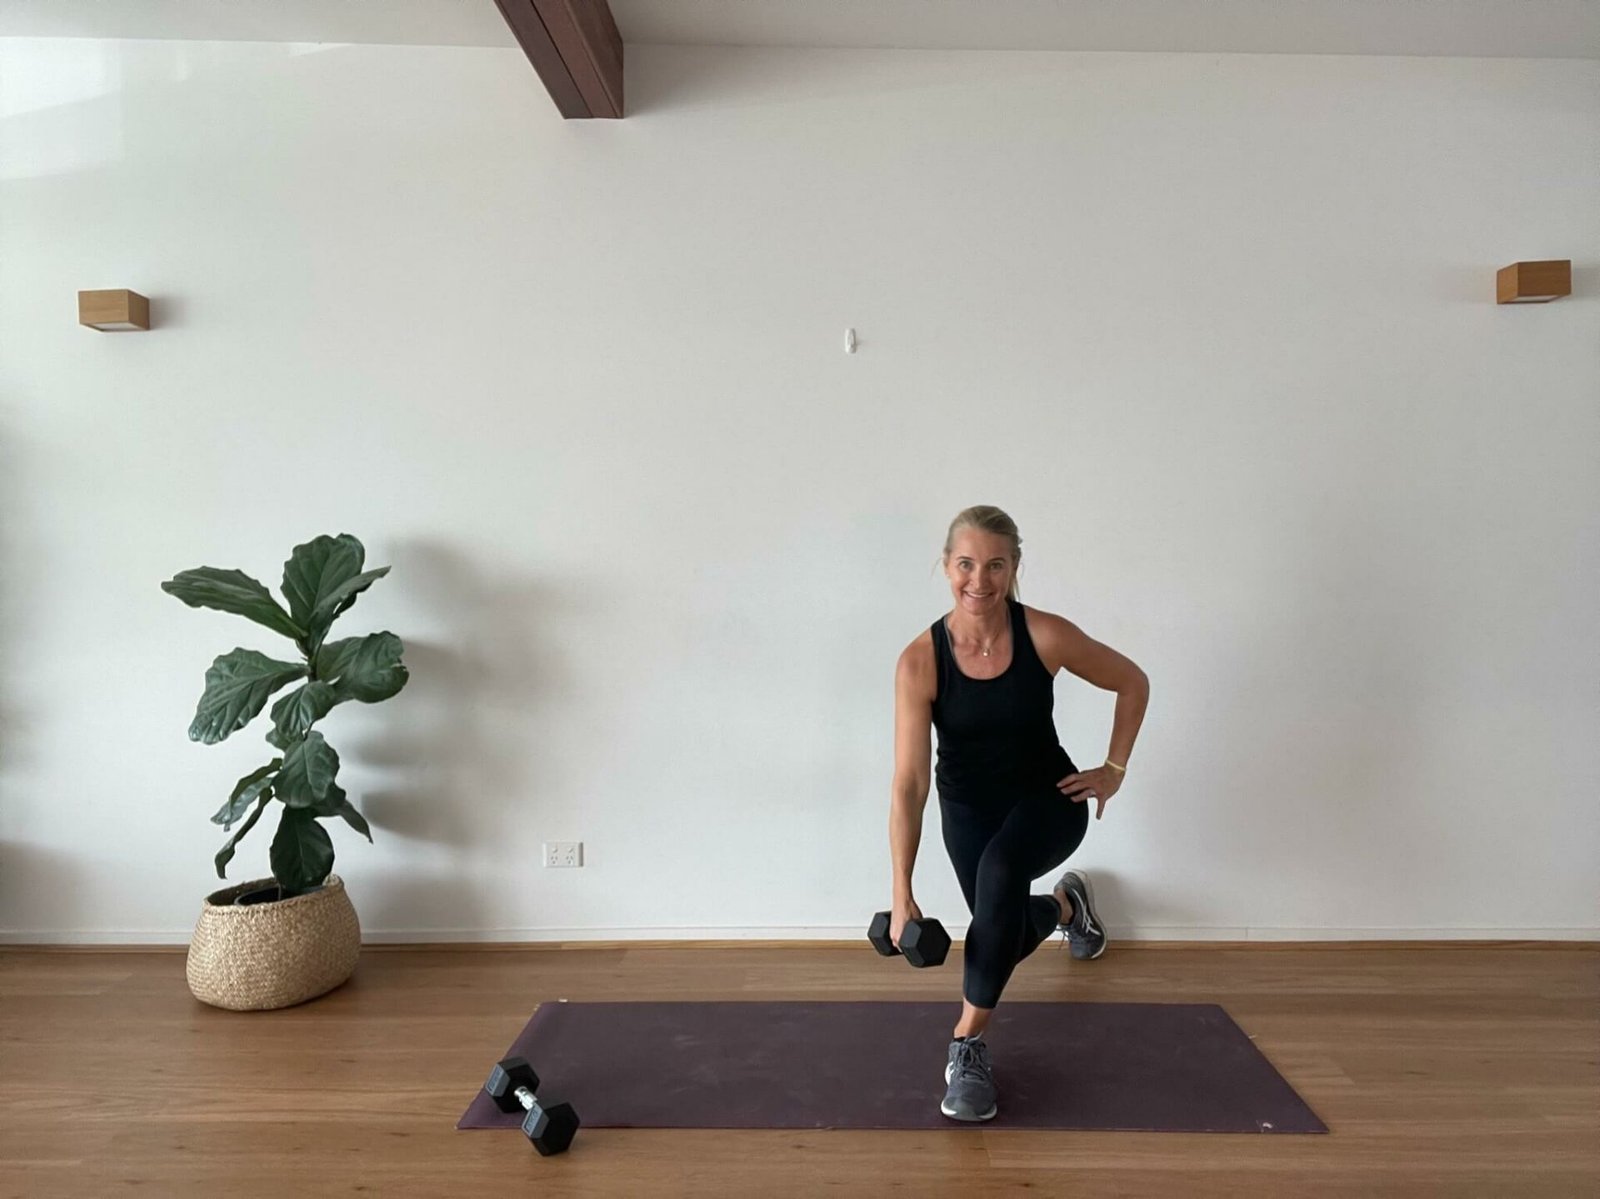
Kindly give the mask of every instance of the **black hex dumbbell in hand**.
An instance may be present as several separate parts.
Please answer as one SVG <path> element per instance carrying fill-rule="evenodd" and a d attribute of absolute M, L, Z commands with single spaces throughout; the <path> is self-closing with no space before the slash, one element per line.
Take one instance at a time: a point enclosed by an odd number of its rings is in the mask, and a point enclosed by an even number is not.
<path fill-rule="evenodd" d="M 903 953 L 909 963 L 915 967 L 939 966 L 944 962 L 951 944 L 950 938 L 938 920 L 930 918 L 911 919 L 906 922 L 898 946 L 891 940 L 892 912 L 881 911 L 875 914 L 868 931 L 868 939 L 882 956 L 896 956 Z"/>
<path fill-rule="evenodd" d="M 568 1148 L 580 1124 L 579 1118 L 569 1103 L 559 1103 L 546 1107 L 534 1096 L 541 1082 L 530 1064 L 520 1056 L 501 1060 L 492 1070 L 484 1088 L 502 1112 L 511 1113 L 526 1108 L 522 1130 L 539 1153 L 546 1156 L 563 1152 Z"/>

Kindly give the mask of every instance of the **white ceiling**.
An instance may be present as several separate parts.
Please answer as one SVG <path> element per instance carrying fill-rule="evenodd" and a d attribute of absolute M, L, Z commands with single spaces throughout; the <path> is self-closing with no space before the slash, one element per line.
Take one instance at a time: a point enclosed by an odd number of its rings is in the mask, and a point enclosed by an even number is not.
<path fill-rule="evenodd" d="M 1600 58 L 1600 0 L 610 0 L 625 43 L 972 49 L 1097 50 Z M 493 0 L 0 0 L 0 35 L 505 46 L 515 45 Z"/>

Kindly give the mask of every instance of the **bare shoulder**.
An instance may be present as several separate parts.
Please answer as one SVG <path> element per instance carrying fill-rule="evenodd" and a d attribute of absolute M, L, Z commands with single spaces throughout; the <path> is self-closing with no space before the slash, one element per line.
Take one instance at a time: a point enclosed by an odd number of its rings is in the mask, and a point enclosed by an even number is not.
<path fill-rule="evenodd" d="M 1042 609 L 1023 604 L 1026 626 L 1036 651 L 1052 676 L 1062 669 L 1068 656 L 1067 646 L 1075 634 L 1081 636 L 1082 632 L 1075 624 L 1059 615 Z"/>
<path fill-rule="evenodd" d="M 912 695 L 923 696 L 931 702 L 936 690 L 936 667 L 931 630 L 925 628 L 903 650 L 899 656 L 896 667 L 896 687 L 908 689 Z"/>
<path fill-rule="evenodd" d="M 1072 621 L 1059 615 L 1023 605 L 1027 627 L 1037 653 L 1052 676 L 1064 669 L 1102 689 L 1117 690 L 1143 677 L 1143 671 L 1127 657 L 1091 637 Z"/>

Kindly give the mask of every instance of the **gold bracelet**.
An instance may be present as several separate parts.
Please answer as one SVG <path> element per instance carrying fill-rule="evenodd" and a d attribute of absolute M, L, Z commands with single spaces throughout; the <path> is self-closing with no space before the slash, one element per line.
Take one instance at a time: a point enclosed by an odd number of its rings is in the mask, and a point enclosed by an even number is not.
<path fill-rule="evenodd" d="M 1110 761 L 1108 757 L 1105 764 L 1111 767 L 1119 772 L 1119 774 L 1126 774 L 1126 767 Z"/>

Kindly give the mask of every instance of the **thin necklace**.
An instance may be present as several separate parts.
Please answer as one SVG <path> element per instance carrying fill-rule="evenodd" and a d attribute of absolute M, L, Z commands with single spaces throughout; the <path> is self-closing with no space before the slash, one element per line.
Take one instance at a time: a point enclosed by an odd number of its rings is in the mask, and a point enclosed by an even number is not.
<path fill-rule="evenodd" d="M 980 646 L 980 652 L 983 657 L 991 656 L 991 650 L 994 644 L 998 642 L 998 634 L 995 639 L 991 642 L 989 647 L 984 647 Z M 953 639 L 947 617 L 945 621 L 947 636 L 951 636 L 952 643 L 953 645 Z"/>

